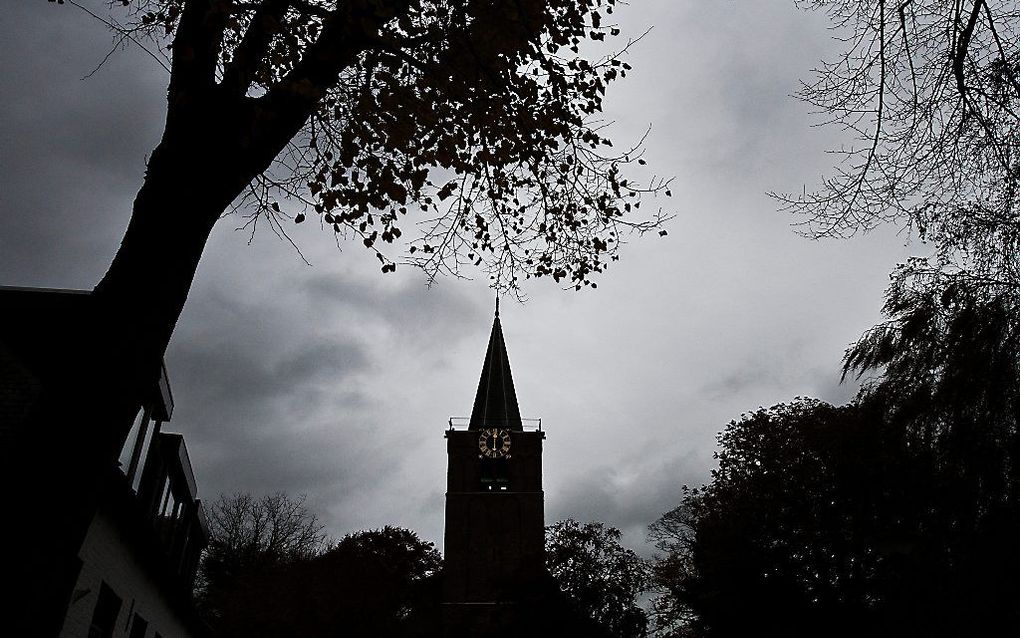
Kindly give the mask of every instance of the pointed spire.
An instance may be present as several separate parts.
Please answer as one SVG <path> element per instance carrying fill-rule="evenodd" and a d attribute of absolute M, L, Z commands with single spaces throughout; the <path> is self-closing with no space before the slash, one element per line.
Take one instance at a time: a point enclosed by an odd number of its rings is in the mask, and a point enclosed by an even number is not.
<path fill-rule="evenodd" d="M 499 316 L 499 301 L 497 296 L 495 316 L 469 425 L 469 429 L 479 429 L 487 427 L 501 427 L 516 430 L 523 429 Z"/>

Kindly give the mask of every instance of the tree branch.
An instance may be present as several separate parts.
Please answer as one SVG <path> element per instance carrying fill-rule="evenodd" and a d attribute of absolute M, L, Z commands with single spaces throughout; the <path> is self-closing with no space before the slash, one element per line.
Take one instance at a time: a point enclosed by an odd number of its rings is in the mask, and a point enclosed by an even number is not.
<path fill-rule="evenodd" d="M 169 98 L 172 106 L 180 96 L 195 91 L 204 91 L 215 85 L 215 72 L 224 29 L 232 4 L 232 0 L 188 0 L 184 6 L 172 44 L 171 77 L 169 88 Z"/>
<path fill-rule="evenodd" d="M 975 0 L 967 23 L 960 35 L 960 39 L 957 43 L 954 51 L 952 63 L 953 71 L 957 84 L 957 89 L 961 97 L 967 102 L 964 66 L 970 42 L 983 5 L 985 0 Z"/>
<path fill-rule="evenodd" d="M 317 40 L 309 46 L 301 60 L 274 86 L 263 96 L 255 100 L 255 108 L 269 113 L 278 123 L 267 131 L 267 143 L 278 151 L 299 131 L 324 95 L 338 83 L 341 71 L 356 63 L 358 56 L 377 42 L 379 32 L 384 24 L 408 8 L 411 0 L 354 0 L 333 11 L 324 22 L 322 31 Z"/>
<path fill-rule="evenodd" d="M 230 95 L 243 96 L 249 88 L 259 65 L 266 53 L 269 45 L 276 32 L 280 29 L 281 22 L 291 4 L 291 0 L 263 0 L 256 9 L 246 32 L 234 52 L 232 60 L 225 68 L 221 85 Z"/>
<path fill-rule="evenodd" d="M 1008 68 L 1008 57 L 1006 53 L 1001 39 L 996 28 L 992 13 L 986 2 L 983 2 L 988 23 L 989 29 L 994 39 L 1000 58 L 1006 67 L 1004 71 L 1007 77 L 1007 81 L 1011 84 L 1012 88 L 1020 95 L 1020 84 L 1017 80 L 1016 75 L 1012 70 Z"/>

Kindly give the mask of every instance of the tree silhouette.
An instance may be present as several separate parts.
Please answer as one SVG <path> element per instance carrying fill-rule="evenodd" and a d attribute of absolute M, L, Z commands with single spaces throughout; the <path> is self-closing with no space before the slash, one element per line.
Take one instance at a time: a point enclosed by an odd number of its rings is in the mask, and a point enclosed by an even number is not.
<path fill-rule="evenodd" d="M 229 495 L 221 495 L 208 509 L 209 544 L 202 558 L 196 588 L 198 605 L 212 626 L 230 625 L 238 615 L 246 615 L 252 602 L 246 593 L 252 586 L 287 566 L 314 558 L 328 547 L 322 524 L 305 506 L 303 497 L 295 499 L 281 493 L 256 498 L 247 492 Z"/>
<path fill-rule="evenodd" d="M 780 197 L 790 210 L 806 215 L 809 235 L 846 236 L 891 220 L 904 224 L 934 245 L 942 260 L 964 259 L 980 272 L 1005 272 L 1016 282 L 1020 234 L 1017 230 L 1018 140 L 1016 127 L 1020 100 L 1020 11 L 1012 0 L 963 0 L 955 3 L 938 0 L 798 0 L 797 4 L 826 12 L 844 48 L 838 58 L 822 65 L 813 81 L 804 84 L 799 96 L 831 123 L 855 136 L 854 144 L 835 151 L 842 161 L 816 192 Z"/>
<path fill-rule="evenodd" d="M 718 465 L 708 486 L 687 491 L 683 503 L 651 525 L 649 534 L 666 557 L 655 565 L 655 581 L 663 593 L 655 606 L 662 625 L 676 629 L 687 620 L 696 636 L 738 636 L 753 632 L 768 635 L 848 635 L 867 628 L 872 605 L 884 602 L 880 571 L 885 559 L 915 541 L 915 513 L 929 501 L 904 494 L 916 481 L 902 441 L 874 426 L 873 414 L 860 405 L 837 408 L 808 399 L 760 410 L 730 424 L 719 437 Z"/>
<path fill-rule="evenodd" d="M 857 145 L 839 150 L 844 160 L 817 192 L 779 197 L 789 209 L 805 215 L 812 236 L 845 236 L 896 220 L 934 246 L 933 259 L 912 259 L 895 270 L 884 308 L 887 320 L 869 331 L 845 353 L 844 373 L 867 377 L 857 401 L 826 421 L 851 419 L 898 451 L 893 459 L 876 456 L 884 478 L 854 497 L 881 503 L 902 487 L 906 501 L 890 509 L 884 525 L 913 527 L 916 537 L 891 556 L 883 556 L 863 581 L 868 608 L 840 627 L 865 628 L 864 633 L 946 635 L 980 634 L 1020 623 L 1010 601 L 1017 593 L 1008 574 L 1020 563 L 1012 540 L 1020 529 L 1017 462 L 1020 458 L 1016 395 L 1019 348 L 1016 321 L 1020 235 L 1017 231 L 1017 107 L 1020 102 L 1020 12 L 1015 2 L 991 0 L 870 2 L 863 0 L 807 0 L 798 4 L 827 11 L 845 45 L 843 54 L 804 86 L 799 96 L 857 137 Z M 681 583 L 697 583 L 715 561 L 702 555 L 714 541 L 701 539 L 706 519 L 734 517 L 726 500 L 711 501 L 719 477 L 703 490 L 689 492 L 683 506 L 660 521 L 652 531 L 663 535 L 675 587 L 661 600 L 674 618 L 695 613 L 688 625 L 713 633 L 696 604 L 681 603 L 685 595 L 700 591 Z M 783 485 L 791 501 L 808 501 L 834 486 L 835 476 L 809 489 L 792 482 Z M 838 533 L 805 520 L 781 534 L 808 533 L 815 544 Z M 760 488 L 738 478 L 744 489 L 765 499 L 781 495 L 767 483 Z M 750 557 L 766 557 L 765 545 L 748 544 Z M 875 551 L 863 542 L 854 548 L 859 565 L 861 550 Z M 790 419 L 776 412 L 770 419 L 784 423 Z M 843 535 L 869 524 L 857 521 Z M 769 555 L 764 564 L 774 565 L 779 558 Z"/>
<path fill-rule="evenodd" d="M 421 540 L 410 530 L 388 526 L 381 529 L 350 534 L 320 554 L 281 558 L 262 553 L 246 564 L 212 602 L 208 610 L 215 635 L 226 638 L 248 636 L 282 637 L 287 636 L 438 636 L 438 587 L 433 581 L 441 565 L 441 558 L 432 544 Z"/>
<path fill-rule="evenodd" d="M 620 546 L 620 530 L 597 522 L 580 523 L 572 519 L 566 519 L 546 528 L 546 567 L 561 590 L 579 613 L 592 619 L 604 628 L 610 635 L 622 638 L 635 638 L 646 635 L 648 619 L 636 600 L 645 591 L 648 580 L 648 566 L 633 551 Z"/>
<path fill-rule="evenodd" d="M 299 500 L 277 494 L 257 499 L 245 493 L 220 497 L 210 510 L 210 548 L 203 561 L 199 591 L 200 606 L 215 636 L 380 636 L 433 638 L 443 635 L 441 596 L 442 560 L 434 546 L 409 530 L 391 526 L 349 534 L 334 544 L 324 545 L 320 524 Z M 596 522 L 581 524 L 569 518 L 549 527 L 546 544 L 548 573 L 536 582 L 520 583 L 521 590 L 513 593 L 522 612 L 508 618 L 498 635 L 550 637 L 578 635 L 630 638 L 646 635 L 647 617 L 636 601 L 647 585 L 648 567 L 635 553 L 619 545 L 620 531 Z"/>
<path fill-rule="evenodd" d="M 903 428 L 914 444 L 931 450 L 947 483 L 941 491 L 947 522 L 962 537 L 978 538 L 1015 525 L 1020 494 L 1020 393 L 1020 324 L 1017 319 L 1020 302 L 1018 287 L 973 277 L 970 273 L 952 273 L 924 268 L 924 261 L 901 268 L 887 294 L 884 311 L 889 319 L 871 330 L 847 351 L 844 361 L 844 373 L 875 374 L 864 389 L 886 405 L 887 419 Z"/>
<path fill-rule="evenodd" d="M 1020 626 L 1020 614 L 1013 603 L 1020 590 L 1011 575 L 1020 567 L 1020 553 L 1014 541 L 1020 531 L 1017 376 L 1020 369 L 1016 287 L 976 285 L 974 280 L 905 266 L 890 289 L 885 310 L 889 318 L 847 351 L 845 372 L 871 373 L 855 402 L 840 408 L 806 399 L 753 412 L 730 424 L 719 437 L 718 465 L 708 486 L 686 491 L 682 504 L 650 526 L 651 537 L 663 554 L 655 565 L 656 609 L 663 631 L 703 636 L 770 635 L 978 635 Z"/>

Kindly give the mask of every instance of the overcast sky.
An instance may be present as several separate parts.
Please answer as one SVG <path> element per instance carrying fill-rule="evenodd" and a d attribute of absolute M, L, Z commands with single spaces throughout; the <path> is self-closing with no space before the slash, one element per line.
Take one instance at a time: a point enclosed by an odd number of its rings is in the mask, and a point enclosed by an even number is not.
<path fill-rule="evenodd" d="M 787 97 L 833 47 L 822 16 L 795 10 L 791 0 L 636 0 L 616 12 L 625 33 L 635 35 L 654 25 L 628 58 L 635 70 L 611 89 L 608 115 L 617 145 L 636 140 L 650 124 L 646 158 L 658 174 L 675 175 L 669 236 L 634 239 L 593 291 L 565 292 L 547 280 L 526 286 L 527 303 L 503 302 L 501 314 L 522 415 L 541 418 L 548 435 L 545 451 L 546 521 L 599 519 L 626 531 L 626 543 L 643 552 L 646 525 L 679 502 L 682 485 L 707 481 L 717 432 L 740 413 L 805 395 L 842 403 L 854 392 L 838 384 L 843 349 L 877 319 L 890 269 L 917 248 L 890 228 L 855 240 L 815 242 L 799 237 L 765 192 L 809 188 L 831 167 L 823 151 L 840 141 L 835 131 L 813 128 L 807 107 Z M 166 430 L 184 433 L 203 498 L 235 490 L 303 494 L 334 535 L 387 524 L 403 525 L 441 546 L 446 464 L 443 433 L 448 417 L 469 414 L 491 325 L 493 298 L 484 281 L 443 280 L 428 290 L 421 274 L 405 268 L 384 277 L 371 253 L 351 244 L 339 252 L 330 234 L 307 222 L 292 233 L 311 266 L 270 232 L 258 232 L 250 246 L 237 218 L 225 218 L 214 231 L 167 357 L 177 410 Z M 146 161 L 162 130 L 167 75 L 150 59 L 132 47 L 117 54 L 92 77 L 82 81 L 110 50 L 111 34 L 73 6 L 20 0 L 0 12 L 0 284 L 89 289 L 99 280 L 118 246 Z"/>

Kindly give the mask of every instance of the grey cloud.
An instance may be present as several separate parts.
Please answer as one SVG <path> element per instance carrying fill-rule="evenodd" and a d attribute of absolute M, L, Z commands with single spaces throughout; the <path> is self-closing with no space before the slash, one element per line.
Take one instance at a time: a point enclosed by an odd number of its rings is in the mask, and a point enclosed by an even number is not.
<path fill-rule="evenodd" d="M 594 467 L 582 475 L 572 475 L 557 493 L 549 498 L 546 517 L 549 523 L 569 517 L 585 520 L 598 520 L 623 530 L 625 543 L 647 555 L 652 550 L 646 543 L 647 527 L 665 512 L 680 503 L 683 485 L 695 487 L 704 480 L 704 461 L 689 452 L 669 459 L 634 459 L 617 465 Z"/>
<path fill-rule="evenodd" d="M 716 399 L 727 398 L 747 392 L 749 389 L 761 386 L 769 386 L 774 387 L 784 385 L 774 377 L 774 367 L 770 368 L 758 363 L 741 365 L 721 378 L 714 380 L 705 386 L 704 391 L 707 396 Z"/>
<path fill-rule="evenodd" d="M 106 29 L 69 5 L 59 6 L 41 2 L 17 2 L 4 7 L 5 36 L 0 39 L 0 58 L 3 62 L 0 84 L 0 136 L 5 150 L 0 155 L 0 168 L 5 180 L 0 193 L 0 271 L 5 274 L 5 283 L 91 288 L 108 265 L 127 220 L 133 195 L 141 184 L 145 156 L 159 139 L 167 76 L 159 74 L 133 50 L 114 55 L 106 67 L 87 80 L 81 80 L 110 50 L 111 36 Z"/>
<path fill-rule="evenodd" d="M 167 357 L 175 396 L 182 397 L 170 426 L 186 433 L 206 496 L 233 491 L 308 493 L 310 505 L 326 506 L 320 500 L 330 487 L 357 481 L 368 469 L 369 460 L 378 453 L 371 437 L 359 436 L 359 417 L 364 419 L 369 404 L 356 379 L 374 370 L 366 344 L 353 337 L 326 336 L 296 327 L 285 309 L 244 300 L 244 293 L 235 289 L 229 293 L 203 289 L 194 301 L 202 307 L 181 326 Z"/>
<path fill-rule="evenodd" d="M 293 494 L 305 494 L 318 505 L 317 511 L 324 512 L 331 503 L 344 500 L 345 494 L 355 494 L 372 470 L 378 470 L 379 449 L 368 436 L 353 436 L 351 424 L 337 423 L 319 423 L 311 426 L 306 420 L 297 429 L 285 428 L 292 423 L 285 420 L 278 422 L 276 429 L 245 433 L 243 420 L 231 421 L 214 425 L 231 429 L 235 435 L 228 441 L 217 443 L 199 434 L 189 436 L 189 448 L 201 450 L 202 464 L 200 470 L 203 493 L 206 498 L 214 498 L 218 492 L 247 491 L 255 493 L 287 492 Z M 345 431 L 349 436 L 339 438 L 337 434 Z"/>
<path fill-rule="evenodd" d="M 449 341 L 460 337 L 468 327 L 484 322 L 487 314 L 479 305 L 469 302 L 466 295 L 457 292 L 448 282 L 428 288 L 415 278 L 405 279 L 397 288 L 388 288 L 332 275 L 312 275 L 301 283 L 309 304 L 313 308 L 327 310 L 339 307 L 356 314 L 358 319 L 392 326 L 400 336 L 411 339 L 412 345 L 421 346 L 440 340 Z"/>
<path fill-rule="evenodd" d="M 179 388 L 193 400 L 201 404 L 247 409 L 262 409 L 267 405 L 317 382 L 340 383 L 350 376 L 364 370 L 368 365 L 363 346 L 356 344 L 342 344 L 330 343 L 302 345 L 297 352 L 287 353 L 279 361 L 273 361 L 270 353 L 251 351 L 236 342 L 217 346 L 185 346 L 176 348 L 170 361 L 174 371 L 174 386 Z M 305 410 L 313 409 L 306 405 Z"/>
<path fill-rule="evenodd" d="M 368 361 L 363 345 L 330 343 L 304 345 L 302 349 L 276 364 L 272 375 L 278 379 L 287 380 L 293 379 L 297 383 L 302 383 L 309 379 L 325 378 L 334 383 L 341 381 L 346 377 L 368 366 Z"/>

